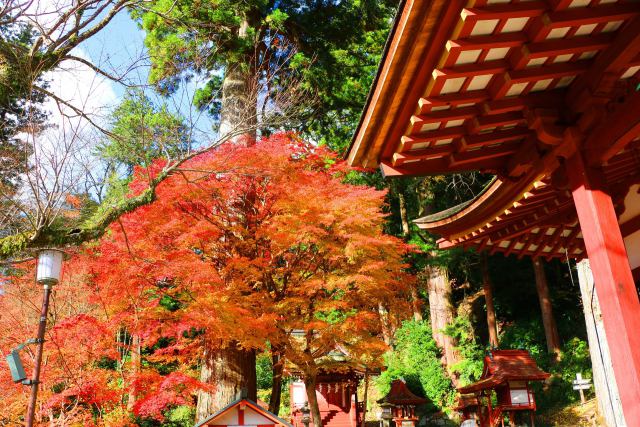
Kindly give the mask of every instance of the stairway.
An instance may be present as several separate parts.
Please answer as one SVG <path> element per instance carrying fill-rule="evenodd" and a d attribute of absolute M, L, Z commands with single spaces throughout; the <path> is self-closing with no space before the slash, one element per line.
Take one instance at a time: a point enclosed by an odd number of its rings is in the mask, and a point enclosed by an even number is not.
<path fill-rule="evenodd" d="M 330 416 L 324 418 L 322 423 L 323 427 L 351 427 L 351 420 L 349 414 L 344 412 L 338 412 L 330 411 L 332 412 Z"/>
<path fill-rule="evenodd" d="M 329 405 L 330 409 L 327 411 L 322 411 L 322 423 L 323 427 L 352 427 L 351 422 L 350 414 L 344 411 L 340 408 L 333 405 Z"/>

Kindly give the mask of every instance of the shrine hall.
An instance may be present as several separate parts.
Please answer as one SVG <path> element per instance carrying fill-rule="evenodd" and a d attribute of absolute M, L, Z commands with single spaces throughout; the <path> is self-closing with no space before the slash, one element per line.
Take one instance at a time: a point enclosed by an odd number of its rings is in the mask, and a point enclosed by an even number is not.
<path fill-rule="evenodd" d="M 636 283 L 640 278 L 640 2 L 621 0 L 403 0 L 348 155 L 350 165 L 371 169 L 379 167 L 386 178 L 446 174 L 476 171 L 496 176 L 477 197 L 460 205 L 416 221 L 419 226 L 440 237 L 439 248 L 461 247 L 509 255 L 582 260 L 588 258 L 599 303 L 622 413 L 627 425 L 637 425 L 640 418 L 640 308 Z"/>

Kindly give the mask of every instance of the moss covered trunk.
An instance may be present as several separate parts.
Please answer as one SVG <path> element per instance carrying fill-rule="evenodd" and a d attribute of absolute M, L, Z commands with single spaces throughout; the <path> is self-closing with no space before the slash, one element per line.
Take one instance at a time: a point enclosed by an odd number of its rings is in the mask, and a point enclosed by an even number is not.
<path fill-rule="evenodd" d="M 443 363 L 449 368 L 459 361 L 459 355 L 455 348 L 455 344 L 454 339 L 444 333 L 444 328 L 452 322 L 455 316 L 454 308 L 451 303 L 451 283 L 445 268 L 433 266 L 429 268 L 428 288 L 430 316 L 433 335 L 434 339 L 442 350 L 443 358 Z M 451 378 L 455 383 L 457 378 Z"/>

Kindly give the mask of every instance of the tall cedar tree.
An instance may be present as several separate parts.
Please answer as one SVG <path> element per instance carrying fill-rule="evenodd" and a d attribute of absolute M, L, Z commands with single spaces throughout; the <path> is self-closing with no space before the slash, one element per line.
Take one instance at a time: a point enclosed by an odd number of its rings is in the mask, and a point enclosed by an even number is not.
<path fill-rule="evenodd" d="M 157 201 L 122 217 L 98 244 L 89 246 L 69 264 L 52 306 L 61 308 L 54 317 L 43 381 L 45 407 L 51 417 L 72 420 L 99 413 L 106 417 L 133 411 L 137 416 L 159 419 L 174 405 L 194 405 L 188 396 L 200 388 L 199 420 L 212 412 L 207 399 L 232 399 L 249 377 L 233 378 L 233 389 L 206 376 L 220 369 L 206 355 L 217 350 L 247 352 L 273 345 L 313 382 L 315 373 L 332 360 L 321 357 L 338 346 L 354 356 L 350 363 L 376 365 L 386 347 L 380 338 L 381 327 L 377 307 L 382 301 L 394 309 L 390 314 L 397 321 L 406 310 L 406 287 L 413 279 L 404 272 L 403 253 L 410 249 L 399 240 L 381 233 L 385 218 L 381 210 L 385 192 L 341 183 L 344 170 L 329 153 L 287 135 L 278 135 L 249 147 L 226 144 L 215 151 L 191 160 L 179 173 L 171 176 L 159 186 Z M 32 284 L 32 271 L 4 284 L 7 294 L 0 297 L 1 328 L 16 332 L 0 338 L 0 350 L 6 352 L 30 336 L 24 326 L 35 313 L 37 290 Z M 140 176 L 162 167 L 158 163 L 147 169 L 139 168 L 131 185 L 132 195 L 145 187 L 145 178 Z M 23 396 L 15 385 L 11 408 L 17 409 Z M 294 337 L 297 329 L 307 333 L 304 343 Z M 200 368 L 209 385 L 194 380 Z M 10 388 L 5 377 L 2 388 Z M 17 306 L 24 312 L 13 315 Z"/>
<path fill-rule="evenodd" d="M 305 121 L 302 127 L 318 140 L 328 143 L 333 148 L 343 149 L 350 138 L 375 72 L 398 0 L 248 0 L 219 0 L 207 2 L 154 0 L 144 13 L 134 12 L 146 34 L 146 44 L 152 60 L 150 79 L 164 94 L 174 91 L 182 78 L 198 73 L 209 79 L 199 91 L 196 103 L 220 119 L 221 134 L 237 125 L 237 121 L 256 117 L 257 98 L 262 102 L 279 91 L 278 83 L 294 74 L 303 79 L 304 84 L 320 101 L 314 108 L 314 120 Z M 261 86 L 263 93 L 258 97 L 251 92 Z M 266 80 L 270 83 L 260 86 L 258 82 Z"/>
<path fill-rule="evenodd" d="M 24 159 L 29 157 L 31 153 L 31 148 L 25 140 L 25 133 L 36 133 L 41 130 L 47 115 L 41 110 L 41 104 L 44 100 L 44 96 L 36 91 L 18 88 L 19 80 L 11 76 L 5 80 L 0 77 L 0 228 L 9 229 L 16 226 L 18 222 L 24 221 L 16 207 L 9 202 L 21 184 L 22 175 L 26 170 Z M 33 41 L 35 34 L 31 27 L 22 23 L 13 22 L 0 25 L 0 40 L 5 40 L 14 46 L 14 50 L 5 53 L 15 53 L 16 47 L 25 48 Z M 9 68 L 2 59 L 4 45 L 0 42 L 0 75 Z M 46 87 L 46 83 L 39 78 L 38 83 Z"/>
<path fill-rule="evenodd" d="M 198 73 L 210 79 L 200 90 L 196 102 L 219 119 L 219 130 L 222 135 L 247 127 L 248 122 L 258 120 L 258 99 L 263 104 L 280 89 L 279 83 L 295 75 L 316 91 L 322 101 L 335 105 L 337 116 L 351 113 L 344 127 L 339 119 L 331 120 L 338 135 L 345 136 L 354 122 L 353 112 L 358 110 L 367 86 L 362 84 L 363 76 L 371 73 L 378 56 L 367 58 L 369 52 L 380 48 L 380 30 L 386 30 L 396 0 L 316 1 L 292 0 L 221 0 L 207 2 L 155 0 L 148 7 L 148 11 L 135 14 L 146 32 L 146 44 L 152 60 L 150 79 L 163 93 L 171 93 L 177 86 L 181 78 Z M 202 380 L 232 389 L 238 387 L 237 378 L 246 378 L 250 396 L 255 397 L 255 354 L 228 350 L 210 353 L 208 365 L 222 367 L 214 372 L 203 372 Z M 219 409 L 228 403 L 228 398 L 205 404 L 211 410 Z M 344 47 L 353 51 L 353 57 L 363 59 L 346 61 L 350 57 Z M 201 400 L 212 400 L 202 395 Z"/>

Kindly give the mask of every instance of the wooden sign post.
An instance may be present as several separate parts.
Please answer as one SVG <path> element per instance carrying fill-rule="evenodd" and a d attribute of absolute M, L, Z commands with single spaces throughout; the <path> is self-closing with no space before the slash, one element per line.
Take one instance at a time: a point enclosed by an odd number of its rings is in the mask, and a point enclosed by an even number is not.
<path fill-rule="evenodd" d="M 583 379 L 581 373 L 576 373 L 576 380 L 573 381 L 573 389 L 579 391 L 581 400 L 581 404 L 585 404 L 584 390 L 591 388 L 591 379 Z"/>

